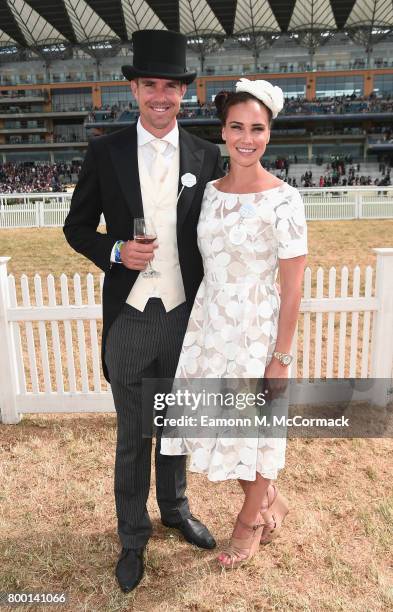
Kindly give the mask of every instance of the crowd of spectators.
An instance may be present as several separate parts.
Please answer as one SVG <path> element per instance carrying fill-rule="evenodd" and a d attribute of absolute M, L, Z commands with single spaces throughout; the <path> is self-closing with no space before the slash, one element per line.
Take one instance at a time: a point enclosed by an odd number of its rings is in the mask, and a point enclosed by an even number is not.
<path fill-rule="evenodd" d="M 137 107 L 133 108 L 132 102 L 127 103 L 129 104 L 109 105 L 94 108 L 89 114 L 86 119 L 86 123 L 102 122 L 105 121 L 111 122 L 128 120 L 132 121 L 136 119 L 139 113 Z M 207 104 L 194 103 L 183 105 L 177 118 L 207 118 L 216 117 L 216 110 L 213 103 Z"/>
<path fill-rule="evenodd" d="M 378 113 L 382 113 L 393 112 L 393 96 L 387 96 L 383 98 L 376 97 L 373 93 L 367 97 L 363 97 L 353 94 L 351 95 L 319 98 L 309 101 L 303 98 L 299 98 L 287 99 L 282 113 L 289 115 L 296 114 L 306 115 L 317 114 L 327 115 L 332 114 L 367 113 L 371 112 Z"/>
<path fill-rule="evenodd" d="M 306 170 L 300 177 L 300 185 L 298 185 L 297 180 L 289 176 L 288 168 L 289 164 L 283 165 L 283 169 L 276 175 L 295 187 L 314 187 L 355 186 L 391 186 L 391 169 L 390 164 L 385 161 L 379 162 L 379 176 L 373 178 L 370 174 L 362 174 L 360 162 L 354 163 L 350 156 L 338 156 L 331 156 L 329 161 L 325 166 L 321 175 L 315 176 L 311 169 Z M 317 165 L 323 166 L 321 159 L 316 160 Z M 280 162 L 282 166 L 282 160 Z"/>
<path fill-rule="evenodd" d="M 275 172 L 277 176 L 285 180 L 287 179 L 290 166 L 290 162 L 288 158 L 284 157 L 277 157 L 275 161 L 272 162 L 266 159 L 262 159 L 262 164 L 264 168 L 271 172 Z M 294 157 L 294 162 L 296 165 L 298 161 L 296 154 Z"/>
<path fill-rule="evenodd" d="M 122 103 L 111 105 L 104 105 L 100 107 L 94 107 L 89 114 L 86 119 L 86 123 L 91 123 L 105 121 L 117 121 L 125 114 L 131 114 L 133 111 L 132 103 L 130 101 L 128 104 Z"/>
<path fill-rule="evenodd" d="M 361 172 L 361 164 L 359 163 L 350 165 L 346 168 L 345 163 L 341 162 L 338 166 L 334 161 L 331 163 L 327 163 L 324 174 L 319 176 L 318 185 L 321 187 L 329 187 L 338 185 L 345 186 L 391 186 L 390 171 L 390 167 L 386 167 L 386 164 L 381 164 L 379 169 L 380 175 L 374 178 Z"/>
<path fill-rule="evenodd" d="M 4 164 L 0 164 L 0 193 L 29 193 L 52 192 L 60 192 L 65 191 L 66 186 L 75 183 L 79 174 L 81 167 L 81 163 L 76 161 L 71 163 L 57 163 L 53 164 L 24 162 L 26 163 L 7 162 Z"/>
<path fill-rule="evenodd" d="M 372 129 L 372 133 L 369 137 L 369 139 L 371 135 L 371 140 L 378 143 L 393 143 L 393 128 L 390 126 L 384 126 L 380 127 L 376 126 Z"/>
<path fill-rule="evenodd" d="M 378 98 L 374 93 L 366 97 L 353 93 L 349 95 L 316 98 L 311 101 L 301 97 L 286 98 L 281 115 L 306 115 L 319 114 L 323 115 L 357 113 L 382 113 L 393 112 L 393 95 L 387 95 Z M 54 102 L 52 111 L 90 111 L 85 122 L 92 123 L 99 121 L 114 122 L 125 116 L 133 120 L 138 113 L 137 108 L 133 106 L 132 102 L 122 102 L 112 105 L 104 105 L 100 107 L 88 105 L 74 106 L 65 106 Z M 198 101 L 193 102 L 187 101 L 183 105 L 179 115 L 180 118 L 216 118 L 216 110 L 213 101 L 204 104 Z M 29 104 L 22 107 L 16 106 L 4 107 L 2 112 L 15 113 L 22 113 L 31 112 L 35 109 Z"/>
<path fill-rule="evenodd" d="M 291 174 L 290 169 L 294 163 L 295 167 L 298 162 L 297 156 L 295 154 L 291 161 L 285 157 L 278 157 L 273 161 L 264 158 L 261 162 L 264 168 L 276 175 L 277 177 L 295 187 L 310 187 L 359 186 L 391 186 L 391 168 L 388 160 L 381 161 L 379 164 L 379 176 L 375 177 L 361 173 L 361 166 L 360 162 L 354 163 L 351 155 L 342 156 L 338 155 L 330 156 L 329 162 L 324 165 L 322 157 L 316 157 L 315 163 L 321 167 L 322 174 L 315 175 L 311 168 L 307 170 L 300 176 L 300 180 Z M 228 171 L 228 159 L 224 164 L 224 169 Z"/>
<path fill-rule="evenodd" d="M 310 169 L 306 170 L 300 178 L 300 183 L 295 177 L 291 177 L 291 163 L 296 165 L 298 161 L 295 154 L 290 164 L 289 158 L 277 157 L 275 161 L 263 160 L 263 164 L 265 168 L 295 187 L 322 187 L 345 186 L 391 186 L 391 169 L 389 161 L 384 159 L 379 164 L 379 176 L 374 178 L 367 174 L 362 173 L 361 163 L 354 163 L 350 156 L 331 156 L 329 162 L 324 165 L 322 158 L 317 158 L 316 162 L 321 168 L 321 172 L 317 174 Z M 67 191 L 65 187 L 76 184 L 81 167 L 81 162 L 74 161 L 70 163 L 57 163 L 53 164 L 28 162 L 20 163 L 8 162 L 0 165 L 0 193 L 24 193 L 57 192 Z"/>
<path fill-rule="evenodd" d="M 296 114 L 305 115 L 320 114 L 324 115 L 373 112 L 380 113 L 393 112 L 393 96 L 387 96 L 383 98 L 377 97 L 373 94 L 367 97 L 357 96 L 354 92 L 352 95 L 318 98 L 311 101 L 301 97 L 286 99 L 281 115 L 291 115 Z M 134 120 L 138 113 L 137 109 L 132 107 L 132 103 L 128 104 L 98 107 L 88 114 L 86 122 L 90 123 L 98 121 L 118 121 L 120 118 Z M 185 103 L 182 107 L 178 117 L 184 119 L 207 118 L 216 118 L 216 110 L 213 102 L 203 104 L 199 102 Z"/>

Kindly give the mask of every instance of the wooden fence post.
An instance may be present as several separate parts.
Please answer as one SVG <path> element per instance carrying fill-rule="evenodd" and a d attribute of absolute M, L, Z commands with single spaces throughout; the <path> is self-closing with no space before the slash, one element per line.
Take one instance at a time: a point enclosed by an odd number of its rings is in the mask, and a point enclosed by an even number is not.
<path fill-rule="evenodd" d="M 393 370 L 393 248 L 374 248 L 373 250 L 377 255 L 376 278 L 375 294 L 378 301 L 378 309 L 374 316 L 372 338 L 371 361 L 371 376 L 377 380 L 374 387 L 373 401 L 375 405 L 382 406 L 386 406 L 389 400 L 389 393 Z"/>
<path fill-rule="evenodd" d="M 45 226 L 44 219 L 44 200 L 39 200 L 37 203 L 38 207 L 38 211 L 39 227 L 43 227 Z"/>
<path fill-rule="evenodd" d="M 33 202 L 34 206 L 35 222 L 35 227 L 40 227 L 40 210 L 39 203 L 37 200 Z"/>
<path fill-rule="evenodd" d="M 361 193 L 357 193 L 357 219 L 362 219 L 363 217 L 363 197 Z"/>
<path fill-rule="evenodd" d="M 0 257 L 0 361 L 0 412 L 1 422 L 8 424 L 14 424 L 19 422 L 21 418 L 17 411 L 16 398 L 17 391 L 16 362 L 14 344 L 7 315 L 7 310 L 9 306 L 9 297 L 7 271 L 7 262 L 11 259 L 8 257 Z"/>

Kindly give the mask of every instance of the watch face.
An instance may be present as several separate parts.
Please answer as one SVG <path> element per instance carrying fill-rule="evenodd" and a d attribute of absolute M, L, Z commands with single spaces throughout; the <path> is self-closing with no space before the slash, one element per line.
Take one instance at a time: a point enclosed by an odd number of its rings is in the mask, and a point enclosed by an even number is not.
<path fill-rule="evenodd" d="M 284 365 L 289 365 L 291 363 L 292 359 L 293 358 L 289 355 L 283 355 L 282 357 L 282 361 Z"/>

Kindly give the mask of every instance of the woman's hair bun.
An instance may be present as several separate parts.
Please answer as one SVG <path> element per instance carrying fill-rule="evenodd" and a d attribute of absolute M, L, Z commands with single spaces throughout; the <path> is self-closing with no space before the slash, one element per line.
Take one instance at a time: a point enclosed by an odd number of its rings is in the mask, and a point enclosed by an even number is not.
<path fill-rule="evenodd" d="M 223 90 L 219 92 L 216 94 L 214 101 L 217 110 L 217 114 L 220 119 L 222 119 L 224 109 L 229 99 L 233 96 L 233 92 Z"/>

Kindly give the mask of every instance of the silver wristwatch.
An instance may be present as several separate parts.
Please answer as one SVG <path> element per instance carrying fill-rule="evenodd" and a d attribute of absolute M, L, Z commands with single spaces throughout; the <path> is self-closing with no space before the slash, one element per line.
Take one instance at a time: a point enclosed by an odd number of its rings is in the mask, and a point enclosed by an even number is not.
<path fill-rule="evenodd" d="M 293 360 L 293 356 L 289 354 L 276 351 L 272 355 L 279 361 L 281 365 L 285 366 L 289 366 Z"/>

